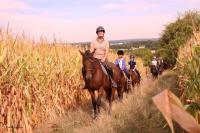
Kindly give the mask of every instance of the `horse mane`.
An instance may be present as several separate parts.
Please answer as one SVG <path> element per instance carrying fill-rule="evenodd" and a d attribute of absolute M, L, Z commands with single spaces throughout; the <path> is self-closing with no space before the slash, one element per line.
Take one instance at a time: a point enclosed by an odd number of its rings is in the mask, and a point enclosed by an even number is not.
<path fill-rule="evenodd" d="M 89 51 L 91 50 L 86 50 L 84 54 L 84 59 L 93 59 L 93 56 L 91 52 Z"/>
<path fill-rule="evenodd" d="M 93 57 L 93 53 L 90 52 L 90 50 L 86 50 L 83 56 L 84 60 L 86 60 L 91 59 L 91 60 L 99 62 L 99 60 Z"/>
<path fill-rule="evenodd" d="M 100 65 L 100 63 L 99 59 L 98 59 L 94 57 L 93 58 L 93 53 L 90 52 L 90 50 L 86 50 L 84 54 L 83 55 L 83 60 L 91 60 L 92 62 L 96 62 L 96 64 Z"/>

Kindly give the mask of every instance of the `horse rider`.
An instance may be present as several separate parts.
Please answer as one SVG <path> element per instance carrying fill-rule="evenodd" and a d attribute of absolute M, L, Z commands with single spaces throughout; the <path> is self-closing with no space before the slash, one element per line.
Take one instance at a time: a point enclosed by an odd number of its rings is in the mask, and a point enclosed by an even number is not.
<path fill-rule="evenodd" d="M 158 71 L 158 62 L 156 56 L 154 56 L 152 62 L 151 63 L 154 67 L 155 65 L 155 67 Z"/>
<path fill-rule="evenodd" d="M 159 66 L 161 66 L 163 63 L 163 59 L 164 58 L 160 57 L 157 59 L 158 65 Z"/>
<path fill-rule="evenodd" d="M 112 87 L 117 87 L 117 84 L 112 80 L 113 74 L 112 69 L 114 64 L 110 63 L 107 59 L 109 51 L 109 42 L 104 38 L 105 32 L 105 31 L 104 27 L 100 26 L 99 25 L 96 29 L 97 38 L 92 41 L 90 47 L 90 52 L 94 52 L 94 53 L 93 57 L 99 59 L 100 63 L 103 65 L 106 70 L 109 77 L 112 83 Z"/>
<path fill-rule="evenodd" d="M 119 67 L 125 74 L 127 77 L 129 84 L 131 81 L 130 74 L 126 66 L 126 62 L 123 56 L 124 56 L 124 51 L 122 50 L 118 50 L 117 54 L 118 56 L 118 57 L 115 62 L 115 65 Z"/>
<path fill-rule="evenodd" d="M 130 68 L 131 71 L 135 71 L 139 79 L 140 80 L 141 80 L 141 76 L 139 72 L 136 68 L 136 63 L 134 55 L 130 55 L 130 61 L 128 63 L 130 67 Z"/>

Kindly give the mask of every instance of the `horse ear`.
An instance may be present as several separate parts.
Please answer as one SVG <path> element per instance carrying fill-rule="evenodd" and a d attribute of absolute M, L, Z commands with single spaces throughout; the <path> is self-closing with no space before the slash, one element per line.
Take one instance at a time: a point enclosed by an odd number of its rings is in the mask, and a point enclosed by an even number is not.
<path fill-rule="evenodd" d="M 80 49 L 79 51 L 82 56 L 84 55 L 84 51 L 83 53 Z"/>

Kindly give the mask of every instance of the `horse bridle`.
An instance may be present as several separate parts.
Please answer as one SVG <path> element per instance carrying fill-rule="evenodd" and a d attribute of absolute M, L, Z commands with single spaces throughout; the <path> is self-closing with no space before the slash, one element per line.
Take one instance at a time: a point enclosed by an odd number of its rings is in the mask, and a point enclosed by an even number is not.
<path fill-rule="evenodd" d="M 85 69 L 83 65 L 83 68 L 87 71 L 91 71 L 92 73 L 93 74 L 92 70 L 93 71 L 95 70 L 91 68 L 88 69 Z M 88 60 L 93 63 L 97 60 L 87 59 Z"/>

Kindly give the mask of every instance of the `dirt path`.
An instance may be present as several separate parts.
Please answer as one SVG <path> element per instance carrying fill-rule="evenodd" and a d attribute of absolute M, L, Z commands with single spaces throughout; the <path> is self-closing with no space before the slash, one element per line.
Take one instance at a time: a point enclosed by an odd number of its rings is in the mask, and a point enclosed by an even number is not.
<path fill-rule="evenodd" d="M 158 110 L 154 106 L 151 99 L 153 96 L 166 88 L 172 88 L 174 92 L 176 89 L 176 84 L 177 76 L 172 72 L 165 72 L 158 80 L 146 79 L 143 80 L 140 87 L 134 89 L 133 93 L 125 97 L 125 98 L 122 104 L 116 100 L 113 106 L 113 111 L 111 116 L 107 114 L 107 110 L 108 106 L 105 100 L 103 103 L 101 115 L 99 119 L 94 121 L 92 118 L 92 108 L 91 101 L 87 101 L 84 105 L 74 110 L 69 111 L 66 116 L 58 119 L 52 124 L 48 124 L 44 127 L 36 131 L 37 132 L 65 133 L 166 133 L 170 132 L 169 128 L 166 125 L 165 121 Z"/>

